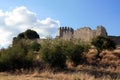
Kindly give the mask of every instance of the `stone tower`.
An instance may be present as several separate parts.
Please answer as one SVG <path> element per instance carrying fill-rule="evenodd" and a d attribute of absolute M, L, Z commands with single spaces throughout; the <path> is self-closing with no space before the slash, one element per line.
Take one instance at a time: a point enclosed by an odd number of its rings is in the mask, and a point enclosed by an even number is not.
<path fill-rule="evenodd" d="M 73 36 L 74 30 L 72 28 L 68 27 L 62 27 L 58 28 L 58 33 L 57 37 L 60 38 L 62 38 L 66 40 L 70 40 Z"/>

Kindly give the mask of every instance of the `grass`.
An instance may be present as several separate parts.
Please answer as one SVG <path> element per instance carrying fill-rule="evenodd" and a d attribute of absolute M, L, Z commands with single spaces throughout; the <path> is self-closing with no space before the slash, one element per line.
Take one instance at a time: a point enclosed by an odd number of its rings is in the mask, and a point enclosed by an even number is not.
<path fill-rule="evenodd" d="M 39 72 L 36 70 L 32 72 L 28 72 L 27 75 L 25 72 L 20 74 L 15 74 L 17 73 L 12 74 L 5 72 L 1 73 L 3 72 L 0 73 L 0 80 L 120 80 L 120 67 L 118 67 L 115 69 L 111 67 L 106 68 L 100 67 L 99 68 L 94 66 L 82 65 L 78 65 L 80 66 L 70 68 L 66 70 L 59 72 L 54 72 L 46 70 L 44 71 Z"/>
<path fill-rule="evenodd" d="M 102 51 L 104 52 L 100 53 L 101 57 L 102 57 L 100 61 L 99 60 L 97 61 L 101 64 L 99 65 L 78 65 L 77 67 L 73 67 L 69 65 L 68 64 L 68 68 L 66 70 L 55 72 L 48 70 L 44 70 L 40 71 L 37 69 L 36 68 L 33 72 L 32 70 L 30 71 L 26 71 L 21 69 L 20 71 L 18 70 L 12 74 L 13 73 L 4 72 L 0 72 L 0 80 L 120 80 L 120 49 L 116 49 L 118 50 L 110 51 Z M 95 57 L 94 51 L 89 52 L 87 55 L 89 62 L 91 59 L 91 62 L 94 61 L 94 57 Z M 97 62 L 96 60 L 95 62 Z"/>

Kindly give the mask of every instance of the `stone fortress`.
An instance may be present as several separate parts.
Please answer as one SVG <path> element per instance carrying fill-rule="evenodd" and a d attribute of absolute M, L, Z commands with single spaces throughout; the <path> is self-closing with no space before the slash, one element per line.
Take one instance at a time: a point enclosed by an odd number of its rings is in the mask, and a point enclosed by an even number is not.
<path fill-rule="evenodd" d="M 94 30 L 90 29 L 92 28 L 86 27 L 75 30 L 73 28 L 67 27 L 62 27 L 58 28 L 58 31 L 57 38 L 61 38 L 66 40 L 75 39 L 79 39 L 84 42 L 87 42 L 92 41 L 90 40 L 97 36 L 102 35 L 107 36 L 114 40 L 118 46 L 119 44 L 120 46 L 120 37 L 118 36 L 108 36 L 106 29 L 101 25 L 100 26 L 96 26 L 98 27 Z"/>
<path fill-rule="evenodd" d="M 106 29 L 102 26 L 100 25 L 101 26 L 96 26 L 98 27 L 94 30 L 90 29 L 92 28 L 86 27 L 85 27 L 75 30 L 73 28 L 69 27 L 62 27 L 58 28 L 58 33 L 56 37 L 57 38 L 64 39 L 65 40 L 69 40 L 74 39 L 72 40 L 77 39 L 78 39 L 84 42 L 89 42 L 95 37 L 101 35 L 107 36 L 112 39 L 114 40 L 118 47 L 119 45 L 120 47 L 120 36 L 108 36 Z M 17 41 L 16 37 L 14 38 L 13 39 L 12 45 L 14 45 L 18 42 Z M 37 40 L 38 43 L 40 43 L 44 41 L 46 39 L 34 39 Z M 30 41 L 28 40 L 27 40 L 28 42 Z"/>

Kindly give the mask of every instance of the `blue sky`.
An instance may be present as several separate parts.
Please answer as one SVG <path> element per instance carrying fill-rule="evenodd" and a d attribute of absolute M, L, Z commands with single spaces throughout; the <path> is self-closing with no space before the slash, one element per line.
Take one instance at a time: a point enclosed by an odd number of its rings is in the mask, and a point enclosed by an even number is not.
<path fill-rule="evenodd" d="M 2 13 L 6 14 L 8 12 L 12 12 L 16 9 L 20 7 L 24 7 L 24 10 L 32 12 L 35 14 L 30 13 L 38 19 L 35 19 L 41 21 L 42 25 L 44 24 L 43 23 L 47 23 L 48 26 L 49 25 L 55 25 L 51 27 L 54 27 L 59 25 L 62 26 L 67 26 L 71 27 L 75 29 L 80 28 L 86 26 L 90 27 L 90 28 L 94 29 L 99 25 L 103 25 L 106 29 L 108 33 L 108 35 L 111 35 L 120 36 L 120 0 L 1 0 L 0 3 L 0 10 L 2 10 Z M 55 33 L 55 34 L 51 33 L 51 35 L 55 35 L 56 34 L 55 30 L 57 30 L 56 28 L 49 28 L 47 26 L 47 30 L 50 30 Z M 11 29 L 13 28 L 4 28 L 4 30 L 2 25 L 1 32 L 8 31 L 11 32 L 8 30 L 5 29 Z M 16 34 L 12 35 L 13 38 L 15 36 L 19 33 L 17 33 L 16 32 L 21 32 L 19 31 L 14 32 L 16 33 Z M 8 44 L 2 44 L 1 47 L 2 47 Z M 12 31 L 16 30 L 15 27 Z M 50 23 L 48 25 L 47 21 L 48 22 Z M 23 11 L 23 8 L 19 8 L 22 9 Z M 45 31 L 44 29 L 43 33 Z M 31 20 L 32 16 L 30 19 Z M 50 33 L 49 31 L 48 34 Z M 10 33 L 6 34 L 7 35 Z M 40 34 L 42 35 L 41 32 Z M 3 19 L 2 17 L 1 19 Z M 39 25 L 41 25 L 40 23 Z M 8 25 L 6 26 L 8 27 Z M 53 30 L 51 29 L 55 29 Z M 22 31 L 24 30 L 20 30 Z M 38 31 L 40 31 L 39 29 Z M 3 41 L 5 41 L 4 39 Z M 2 42 L 1 40 L 0 42 Z M 10 43 L 9 41 L 8 43 Z M 44 25 L 45 26 L 46 24 Z"/>

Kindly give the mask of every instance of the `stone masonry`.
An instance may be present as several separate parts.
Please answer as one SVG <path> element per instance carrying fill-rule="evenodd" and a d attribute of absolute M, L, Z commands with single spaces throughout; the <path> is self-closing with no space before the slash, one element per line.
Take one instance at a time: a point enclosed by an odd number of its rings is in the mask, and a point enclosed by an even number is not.
<path fill-rule="evenodd" d="M 58 35 L 57 36 L 58 38 L 62 38 L 66 40 L 68 40 L 72 38 L 73 38 L 74 30 L 73 28 L 67 27 L 60 27 L 58 30 Z"/>
<path fill-rule="evenodd" d="M 97 26 L 97 29 L 95 30 L 90 29 L 92 28 L 86 27 L 75 30 L 69 27 L 60 27 L 58 30 L 58 36 L 56 37 L 61 38 L 66 40 L 75 39 L 80 39 L 81 41 L 88 42 L 93 38 L 96 36 L 101 35 L 107 36 L 107 34 L 106 29 L 102 26 Z"/>

